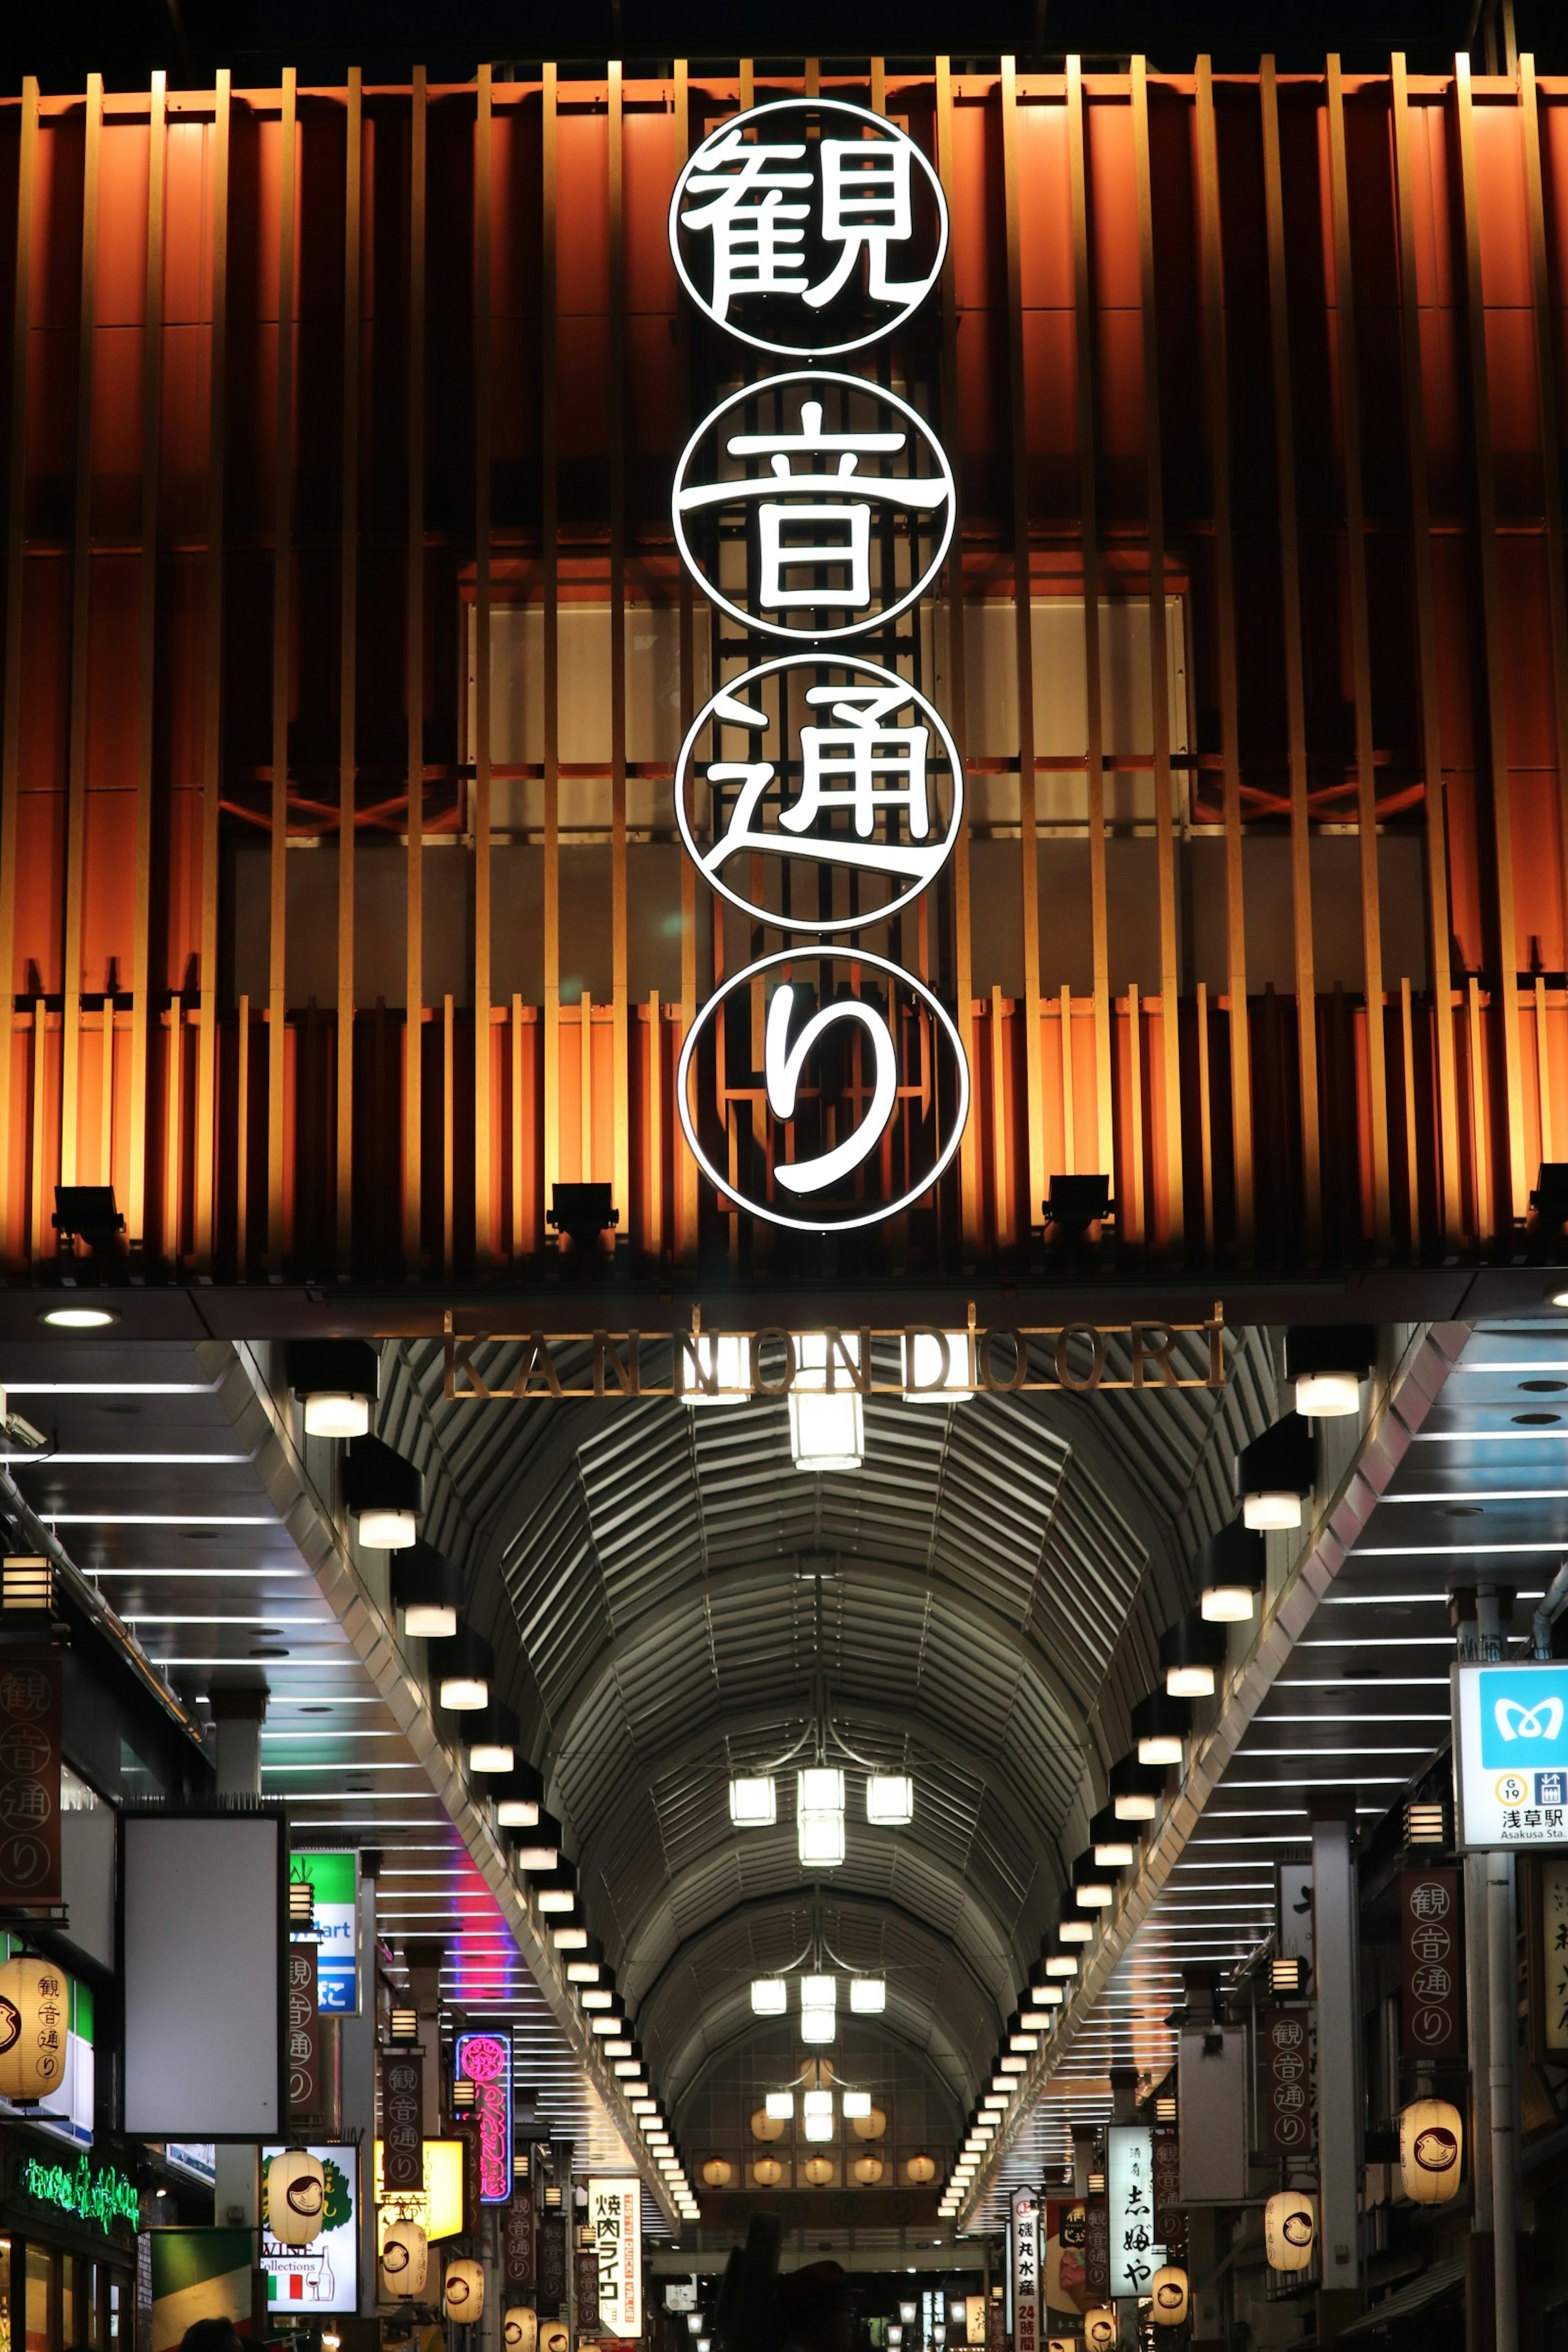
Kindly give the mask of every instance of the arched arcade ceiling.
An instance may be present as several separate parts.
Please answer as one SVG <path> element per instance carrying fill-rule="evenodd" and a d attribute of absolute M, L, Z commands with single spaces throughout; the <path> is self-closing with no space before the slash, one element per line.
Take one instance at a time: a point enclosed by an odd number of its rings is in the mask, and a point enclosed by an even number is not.
<path fill-rule="evenodd" d="M 847 1964 L 887 1973 L 887 2030 L 921 2055 L 957 2112 L 974 2099 L 1105 1788 L 1106 1768 L 1129 1747 L 1129 1709 L 1154 1685 L 1157 1633 L 1192 1602 L 1189 1565 L 1201 1540 L 1232 1513 L 1232 1455 L 1279 1411 L 1268 1333 L 1226 1333 L 1226 1388 L 981 1397 L 952 1407 L 868 1399 L 864 1467 L 858 1474 L 802 1475 L 791 1462 L 785 1406 L 446 1401 L 440 1343 L 405 1343 L 384 1364 L 380 1432 L 426 1469 L 427 1537 L 465 1568 L 471 1622 L 497 1646 L 500 1687 L 518 1711 L 584 1898 L 659 2087 L 675 2111 L 714 2058 L 747 2037 L 750 1978 L 795 1962 L 813 1931 L 815 1888 L 802 1877 L 787 1780 L 776 1829 L 737 1832 L 728 1819 L 727 1778 L 782 1755 L 808 1720 L 814 1676 L 826 1677 L 834 1722 L 853 1749 L 916 1780 L 915 1821 L 900 1832 L 870 1828 L 851 1766 L 846 1864 L 819 1880 L 827 1940 Z M 510 1381 L 516 1349 L 491 1341 L 473 1356 L 492 1388 Z"/>

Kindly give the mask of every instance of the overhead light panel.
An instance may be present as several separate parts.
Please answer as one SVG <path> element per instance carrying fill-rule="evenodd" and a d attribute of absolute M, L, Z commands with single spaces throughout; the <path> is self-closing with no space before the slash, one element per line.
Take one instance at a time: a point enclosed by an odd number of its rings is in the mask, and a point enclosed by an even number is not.
<path fill-rule="evenodd" d="M 797 1774 L 797 1848 L 801 1866 L 806 1870 L 841 1866 L 845 1858 L 845 1775 L 840 1769 L 817 1766 L 802 1769 Z"/>
<path fill-rule="evenodd" d="M 882 1827 L 906 1826 L 912 1821 L 914 1806 L 912 1777 L 874 1773 L 868 1776 L 866 1798 L 867 1819 L 870 1824 Z"/>
<path fill-rule="evenodd" d="M 849 1984 L 849 2006 L 852 2012 L 862 2014 L 882 2014 L 886 2010 L 887 1981 L 882 1978 L 857 1977 L 851 1979 Z"/>
<path fill-rule="evenodd" d="M 731 1823 L 738 1827 L 773 1826 L 777 1819 L 776 1783 L 771 1775 L 732 1777 L 729 1782 L 729 1801 Z"/>
<path fill-rule="evenodd" d="M 785 2013 L 787 2003 L 787 1985 L 784 1978 L 766 1978 L 751 1980 L 751 2004 L 753 2014 L 769 2016 Z"/>
<path fill-rule="evenodd" d="M 767 2092 L 764 2103 L 766 2116 L 773 2121 L 793 2122 L 795 2111 L 794 2095 L 787 2091 Z"/>
<path fill-rule="evenodd" d="M 864 2091 L 844 2090 L 841 2099 L 842 2111 L 846 2119 L 852 2120 L 868 2116 L 871 2111 L 870 2093 Z"/>
<path fill-rule="evenodd" d="M 787 1399 L 792 1456 L 797 1468 L 809 1472 L 851 1471 L 860 1468 L 864 1454 L 864 1423 L 862 1396 L 855 1383 L 859 1371 L 859 1335 L 848 1330 L 835 1335 L 832 1368 L 833 1390 L 828 1391 L 828 1342 L 826 1333 L 803 1333 L 796 1339 L 796 1376 Z"/>

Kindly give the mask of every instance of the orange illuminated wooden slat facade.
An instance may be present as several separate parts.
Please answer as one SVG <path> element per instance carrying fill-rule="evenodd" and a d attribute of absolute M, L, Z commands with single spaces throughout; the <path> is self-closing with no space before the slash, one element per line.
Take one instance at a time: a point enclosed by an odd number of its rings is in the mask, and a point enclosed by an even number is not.
<path fill-rule="evenodd" d="M 5 681 L 0 757 L 0 1261 L 16 1277 L 50 1255 L 53 1186 L 107 1176 L 150 1263 L 201 1276 L 446 1283 L 539 1265 L 553 1181 L 607 1177 L 627 1251 L 672 1265 L 771 1264 L 763 1236 L 698 1179 L 675 1115 L 675 1062 L 708 987 L 765 934 L 724 929 L 672 835 L 672 751 L 716 675 L 710 616 L 675 563 L 668 509 L 674 459 L 727 367 L 675 286 L 662 226 L 680 161 L 752 77 L 676 71 L 438 86 L 37 97 L 0 105 L 0 250 L 7 259 Z M 975 1110 L 940 1194 L 864 1250 L 939 1275 L 1026 1253 L 1053 1172 L 1110 1175 L 1122 1251 L 1152 1272 L 1510 1252 L 1538 1160 L 1568 1149 L 1568 620 L 1562 476 L 1568 88 L 1549 79 L 1360 73 L 1192 75 L 844 70 L 801 61 L 758 94 L 821 86 L 903 121 L 942 170 L 953 230 L 941 295 L 890 362 L 952 451 L 962 514 L 930 657 L 971 779 L 961 847 L 912 948 L 969 1040 Z M 727 1147 L 744 1160 L 765 1130 L 754 1016 L 726 1045 Z"/>

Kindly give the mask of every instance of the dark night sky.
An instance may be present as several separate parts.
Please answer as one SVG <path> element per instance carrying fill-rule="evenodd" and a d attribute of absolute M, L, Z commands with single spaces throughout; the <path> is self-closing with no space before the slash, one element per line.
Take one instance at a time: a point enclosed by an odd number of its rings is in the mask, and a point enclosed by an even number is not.
<path fill-rule="evenodd" d="M 1414 68 L 1439 68 L 1470 39 L 1477 0 L 792 0 L 786 8 L 755 0 L 12 0 L 0 9 L 0 89 L 15 91 L 21 73 L 37 72 L 47 89 L 76 90 L 95 66 L 112 88 L 143 87 L 150 68 L 163 66 L 173 86 L 209 84 L 214 66 L 228 65 L 238 83 L 275 83 L 280 66 L 294 64 L 306 82 L 333 82 L 354 62 L 372 79 L 405 80 L 412 63 L 424 62 L 434 79 L 468 79 L 479 60 L 531 62 L 546 56 L 585 66 L 612 55 L 653 66 L 676 55 L 716 62 L 749 53 L 760 58 L 901 57 L 988 59 L 1009 49 L 1024 63 L 1054 64 L 1068 50 L 1110 61 L 1140 50 L 1166 68 L 1186 68 L 1203 48 L 1222 67 L 1251 68 L 1271 47 L 1282 65 L 1321 66 L 1325 51 L 1338 47 L 1348 66 L 1384 67 L 1391 48 L 1404 47 Z M 1545 70 L 1568 71 L 1568 8 L 1562 0 L 1517 0 L 1518 39 Z"/>

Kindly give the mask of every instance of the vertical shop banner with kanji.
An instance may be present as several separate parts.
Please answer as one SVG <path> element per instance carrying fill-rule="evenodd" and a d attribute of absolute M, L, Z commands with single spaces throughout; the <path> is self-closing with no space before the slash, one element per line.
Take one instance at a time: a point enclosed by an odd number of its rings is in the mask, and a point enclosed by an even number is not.
<path fill-rule="evenodd" d="M 382 2059 L 383 2189 L 387 2197 L 418 2195 L 424 2189 L 424 2136 L 423 2051 L 416 2049 L 384 2053 Z"/>
<path fill-rule="evenodd" d="M 1086 2216 L 1084 2204 L 1079 2200 L 1050 2200 L 1045 2207 L 1045 2262 L 1044 2297 L 1048 2314 L 1082 2314 L 1089 2306 L 1086 2259 Z"/>
<path fill-rule="evenodd" d="M 1313 2108 L 1310 2074 L 1310 2014 L 1305 2007 L 1273 2006 L 1260 2010 L 1258 2020 L 1258 2105 L 1263 2154 L 1271 2158 L 1300 2158 L 1309 2154 L 1313 2145 Z"/>
<path fill-rule="evenodd" d="M 1040 2320 L 1041 2294 L 1039 2228 L 1040 2200 L 1037 2191 L 1024 2187 L 1014 2191 L 1011 2200 L 1014 2336 L 1015 2352 L 1040 2352 Z"/>
<path fill-rule="evenodd" d="M 1413 2061 L 1446 2059 L 1457 2055 L 1463 2047 L 1463 1984 L 1460 1935 L 1462 1913 L 1458 1873 L 1456 1868 L 1430 1867 L 1403 1871 L 1400 1885 L 1403 2002 L 1402 2016 L 1404 2055 Z"/>
<path fill-rule="evenodd" d="M 291 1941 L 288 1948 L 288 2031 L 289 2102 L 290 2116 L 300 2119 L 316 2116 L 321 2112 L 322 2086 L 316 1947 L 309 1942 Z"/>
<path fill-rule="evenodd" d="M 1090 2305 L 1103 2304 L 1110 2293 L 1110 2223 L 1107 2201 L 1103 2194 L 1086 2199 L 1084 2208 L 1084 2262 L 1086 2290 Z"/>
<path fill-rule="evenodd" d="M 62 1715 L 62 1652 L 49 1645 L 10 1648 L 0 1654 L 0 1906 L 44 1911 L 63 1901 L 60 1816 Z"/>
<path fill-rule="evenodd" d="M 1152 2137 L 1154 2224 L 1156 2242 L 1164 2248 L 1167 2263 L 1184 2264 L 1187 2252 L 1186 2217 L 1180 2200 L 1180 2141 L 1176 2126 L 1155 2126 Z"/>
<path fill-rule="evenodd" d="M 1109 2293 L 1113 2300 L 1146 2296 L 1154 2270 L 1163 2263 L 1163 2252 L 1155 2236 L 1152 2134 L 1148 2126 L 1111 2126 L 1107 2135 L 1107 2196 L 1109 2251 Z"/>
<path fill-rule="evenodd" d="M 559 2211 L 545 2214 L 538 2222 L 536 2233 L 537 2293 L 541 2310 L 558 2311 L 566 2296 L 566 2223 Z"/>
<path fill-rule="evenodd" d="M 510 2291 L 531 2290 L 536 2283 L 534 2242 L 535 2213 L 533 2193 L 530 2183 L 517 2182 L 511 2199 L 504 2212 L 502 2222 L 502 2255 L 506 2287 Z"/>
<path fill-rule="evenodd" d="M 457 2079 L 474 2084 L 472 2126 L 476 2139 L 474 2204 L 502 2205 L 510 2199 L 513 2178 L 513 2119 L 512 2045 L 509 2032 L 473 2032 L 458 2035 L 454 2047 L 454 2070 Z"/>
<path fill-rule="evenodd" d="M 589 2179 L 588 2223 L 596 2269 L 595 2285 L 599 2332 L 607 2340 L 636 2340 L 642 2333 L 643 2306 L 640 2183 L 634 2179 Z M 579 2326 L 584 2325 L 580 2309 Z"/>

